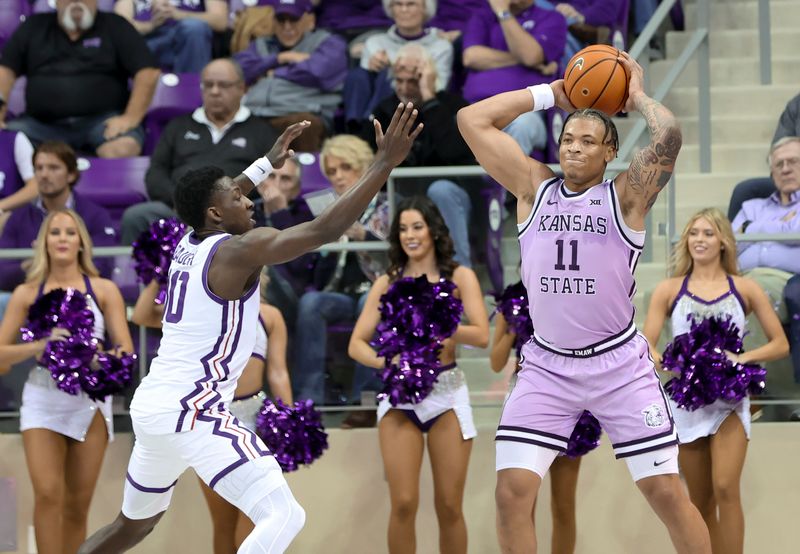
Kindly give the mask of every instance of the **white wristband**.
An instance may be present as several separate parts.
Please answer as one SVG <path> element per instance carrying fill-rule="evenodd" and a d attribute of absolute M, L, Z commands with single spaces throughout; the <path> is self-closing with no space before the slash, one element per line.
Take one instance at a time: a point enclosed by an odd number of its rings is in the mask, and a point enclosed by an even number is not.
<path fill-rule="evenodd" d="M 265 156 L 256 160 L 246 169 L 242 173 L 246 176 L 257 186 L 273 171 L 273 167 L 268 158 Z"/>
<path fill-rule="evenodd" d="M 527 87 L 533 98 L 534 103 L 534 107 L 532 111 L 538 111 L 550 109 L 555 105 L 555 100 L 553 91 L 550 85 L 545 84 L 536 85 Z"/>

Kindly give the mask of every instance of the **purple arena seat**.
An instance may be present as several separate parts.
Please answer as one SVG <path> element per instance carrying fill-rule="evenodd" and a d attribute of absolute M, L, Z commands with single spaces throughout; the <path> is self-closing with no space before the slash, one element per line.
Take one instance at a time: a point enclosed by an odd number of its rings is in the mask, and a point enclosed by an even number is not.
<path fill-rule="evenodd" d="M 106 159 L 102 158 L 80 158 L 78 166 L 81 171 L 80 179 L 77 185 L 79 193 L 109 210 L 112 218 L 117 226 L 125 209 L 134 204 L 147 200 L 144 176 L 150 164 L 150 157 L 133 157 L 129 158 Z"/>
<path fill-rule="evenodd" d="M 331 183 L 321 170 L 319 159 L 319 152 L 310 153 L 305 152 L 297 154 L 297 160 L 302 168 L 302 181 L 301 185 L 302 193 L 305 194 L 331 188 Z"/>
<path fill-rule="evenodd" d="M 26 76 L 22 76 L 17 78 L 14 84 L 7 100 L 8 110 L 7 119 L 10 120 L 23 114 L 24 114 L 26 107 L 25 90 L 26 86 Z"/>
<path fill-rule="evenodd" d="M 146 114 L 144 123 L 146 134 L 143 153 L 147 155 L 152 153 L 163 129 L 174 117 L 192 112 L 198 107 L 202 105 L 199 74 L 189 73 L 180 74 L 166 73 L 161 76 L 157 84 L 153 98 Z"/>
<path fill-rule="evenodd" d="M 0 3 L 0 50 L 20 24 L 30 12 L 30 7 L 25 0 L 5 0 Z"/>

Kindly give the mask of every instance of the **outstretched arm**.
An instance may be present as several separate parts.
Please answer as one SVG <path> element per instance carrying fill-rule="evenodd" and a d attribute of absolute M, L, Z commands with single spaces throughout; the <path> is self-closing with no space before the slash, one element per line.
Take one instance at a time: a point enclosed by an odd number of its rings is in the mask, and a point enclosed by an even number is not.
<path fill-rule="evenodd" d="M 136 325 L 141 326 L 159 329 L 162 327 L 162 320 L 164 309 L 163 305 L 156 304 L 155 300 L 158 295 L 159 289 L 159 285 L 154 279 L 142 290 L 135 304 L 131 317 L 131 322 Z"/>
<path fill-rule="evenodd" d="M 502 131 L 508 124 L 522 114 L 535 109 L 542 109 L 544 106 L 535 106 L 532 93 L 528 88 L 496 95 L 461 109 L 458 114 L 458 125 L 462 135 L 478 161 L 490 175 L 518 199 L 531 206 L 535 196 L 536 187 L 543 181 L 553 176 L 553 172 L 545 165 L 528 157 L 508 134 Z M 559 80 L 551 84 L 556 105 L 568 111 L 574 110 L 567 99 L 563 89 L 563 81 Z"/>
<path fill-rule="evenodd" d="M 286 325 L 281 312 L 273 306 L 262 304 L 260 308 L 261 315 L 265 323 L 268 340 L 266 374 L 270 392 L 274 398 L 279 398 L 287 404 L 293 404 L 290 378 L 286 358 L 288 335 Z"/>
<path fill-rule="evenodd" d="M 386 181 L 392 169 L 405 159 L 414 141 L 422 129 L 422 125 L 414 126 L 417 114 L 412 104 L 399 105 L 384 136 L 379 123 L 375 122 L 378 150 L 375 158 L 357 184 L 333 203 L 315 219 L 280 231 L 272 228 L 258 228 L 225 242 L 215 256 L 215 263 L 220 263 L 229 272 L 239 272 L 245 280 L 250 277 L 254 269 L 266 265 L 284 263 L 335 239 L 343 234 L 363 212 Z"/>
<path fill-rule="evenodd" d="M 655 202 L 659 193 L 669 181 L 673 173 L 677 157 L 682 144 L 682 136 L 679 124 L 673 113 L 659 102 L 646 95 L 643 89 L 643 71 L 640 65 L 625 52 L 621 52 L 623 62 L 630 71 L 629 97 L 625 108 L 627 112 L 639 111 L 647 123 L 651 139 L 649 144 L 634 155 L 628 170 L 617 176 L 616 185 L 625 221 L 631 228 L 639 230 L 644 228 L 644 218 Z"/>

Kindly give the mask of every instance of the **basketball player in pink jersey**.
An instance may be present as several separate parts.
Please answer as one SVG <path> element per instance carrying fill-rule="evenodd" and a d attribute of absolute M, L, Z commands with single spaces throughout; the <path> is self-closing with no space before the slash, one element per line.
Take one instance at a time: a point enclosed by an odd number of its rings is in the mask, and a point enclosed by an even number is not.
<path fill-rule="evenodd" d="M 635 284 L 633 273 L 644 244 L 645 216 L 672 175 L 682 140 L 677 118 L 666 108 L 643 92 L 643 69 L 624 52 L 621 59 L 631 73 L 626 111 L 639 111 L 649 127 L 651 142 L 635 155 L 628 169 L 612 180 L 603 180 L 606 165 L 617 156 L 618 138 L 613 122 L 601 111 L 575 110 L 566 97 L 562 80 L 498 95 L 462 109 L 458 116 L 459 129 L 484 169 L 516 197 L 522 278 L 529 295 L 534 334 L 522 350 L 522 370 L 504 408 L 496 436 L 496 493 L 498 538 L 503 553 L 528 553 L 536 551 L 535 531 L 530 514 L 543 477 L 558 453 L 565 450 L 572 429 L 585 409 L 597 417 L 608 435 L 617 458 L 624 458 L 637 486 L 667 528 L 676 550 L 682 553 L 710 553 L 710 540 L 705 524 L 682 487 L 678 476 L 676 431 L 666 398 L 657 377 L 646 340 L 637 331 L 633 321 Z M 559 159 L 564 178 L 557 178 L 548 167 L 526 156 L 502 128 L 525 111 L 549 109 L 555 105 L 573 114 L 567 118 L 559 142 Z"/>
<path fill-rule="evenodd" d="M 358 183 L 315 219 L 281 231 L 270 227 L 254 228 L 253 204 L 246 195 L 274 169 L 295 153 L 288 146 L 308 126 L 308 122 L 293 124 L 281 135 L 272 149 L 233 180 L 218 168 L 208 167 L 188 172 L 180 181 L 175 193 L 176 212 L 193 230 L 183 237 L 171 258 L 160 348 L 131 403 L 131 416 L 136 440 L 127 471 L 122 509 L 116 520 L 90 537 L 78 552 L 117 554 L 132 548 L 151 532 L 169 505 L 175 481 L 189 466 L 219 495 L 246 514 L 256 526 L 237 551 L 241 554 L 283 553 L 304 524 L 305 513 L 292 495 L 280 468 L 260 438 L 228 411 L 238 379 L 255 347 L 259 305 L 258 282 L 263 265 L 284 263 L 343 234 L 365 209 L 387 179 L 392 169 L 404 160 L 423 125 L 414 126 L 417 112 L 411 103 L 399 105 L 384 136 L 379 123 L 374 124 L 379 152 Z"/>

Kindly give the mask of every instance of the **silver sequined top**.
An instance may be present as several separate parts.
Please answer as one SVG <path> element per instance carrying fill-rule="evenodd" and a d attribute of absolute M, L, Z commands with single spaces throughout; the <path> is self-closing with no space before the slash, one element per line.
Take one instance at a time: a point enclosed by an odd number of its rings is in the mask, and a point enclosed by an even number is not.
<path fill-rule="evenodd" d="M 713 316 L 732 316 L 732 321 L 740 330 L 741 336 L 745 334 L 746 318 L 744 301 L 735 287 L 732 277 L 728 276 L 729 288 L 727 292 L 713 300 L 708 301 L 698 297 L 689 292 L 687 287 L 689 275 L 687 275 L 673 304 L 671 314 L 672 337 L 691 331 L 691 319 L 703 319 Z"/>

